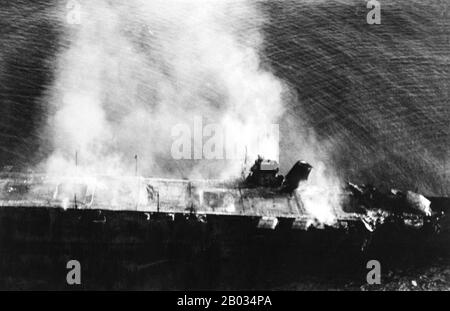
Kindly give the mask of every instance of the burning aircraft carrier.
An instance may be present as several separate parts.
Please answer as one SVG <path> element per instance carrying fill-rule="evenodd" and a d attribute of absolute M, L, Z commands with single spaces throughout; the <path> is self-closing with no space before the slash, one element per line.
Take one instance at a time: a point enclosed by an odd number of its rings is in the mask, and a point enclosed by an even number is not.
<path fill-rule="evenodd" d="M 386 221 L 401 220 L 405 226 L 413 226 L 419 228 L 433 223 L 441 216 L 437 210 L 433 210 L 433 203 L 423 195 L 410 191 L 404 192 L 393 189 L 384 193 L 372 186 L 348 184 L 340 198 L 342 207 L 333 211 L 335 220 L 323 223 L 305 208 L 305 198 L 298 189 L 309 187 L 307 182 L 312 166 L 304 161 L 298 161 L 285 176 L 278 174 L 278 162 L 259 157 L 251 168 L 249 174 L 240 179 L 224 180 L 197 180 L 132 177 L 95 176 L 89 178 L 78 176 L 65 177 L 34 174 L 6 173 L 2 179 L 1 207 L 52 208 L 67 210 L 96 210 L 133 211 L 145 214 L 149 221 L 156 215 L 164 215 L 173 218 L 180 216 L 196 217 L 200 221 L 207 221 L 208 216 L 212 215 L 249 217 L 258 218 L 258 227 L 275 230 L 281 219 L 292 221 L 292 229 L 307 229 L 311 226 L 345 226 L 350 222 L 362 222 L 370 232 Z"/>
<path fill-rule="evenodd" d="M 246 271 L 261 282 L 269 273 L 267 267 L 262 272 L 252 267 L 259 261 L 251 256 L 271 257 L 272 249 L 279 256 L 284 256 L 297 265 L 303 260 L 318 261 L 331 252 L 334 260 L 340 256 L 350 263 L 369 254 L 379 254 L 380 249 L 392 256 L 397 251 L 407 248 L 414 250 L 439 236 L 448 201 L 442 198 L 432 198 L 410 191 L 391 190 L 384 191 L 371 186 L 348 183 L 340 193 L 339 207 L 332 211 L 334 217 L 326 221 L 317 217 L 305 205 L 307 199 L 308 178 L 313 167 L 305 161 L 297 161 L 285 176 L 279 174 L 278 163 L 259 157 L 247 173 L 240 178 L 232 180 L 200 180 L 99 176 L 83 177 L 71 176 L 67 177 L 4 172 L 1 179 L 0 216 L 0 235 L 3 273 L 19 271 L 26 274 L 26 269 L 14 267 L 24 258 L 42 267 L 75 257 L 90 263 L 90 269 L 111 269 L 105 274 L 117 276 L 118 269 L 127 273 L 151 269 L 155 279 L 154 268 L 172 262 L 200 262 L 201 273 L 207 281 L 192 281 L 192 275 L 182 277 L 181 288 L 202 287 L 216 277 L 223 281 L 219 272 L 223 260 Z M 116 288 L 117 280 L 99 284 L 98 278 L 92 277 L 91 288 Z M 3 286 L 11 287 L 12 280 L 2 279 Z M 272 258 L 263 262 L 276 262 L 275 266 L 279 265 L 279 259 Z M 247 277 L 244 283 L 251 287 L 256 286 Z M 126 268 L 117 268 L 118 262 L 127 263 Z M 51 268 L 43 268 L 47 276 L 52 275 Z M 281 270 L 272 268 L 272 273 L 279 274 Z M 27 274 L 24 279 L 37 279 Z M 227 267 L 227 273 L 236 268 Z M 219 288 L 227 287 L 220 282 Z M 32 283 L 31 288 L 39 287 Z"/>

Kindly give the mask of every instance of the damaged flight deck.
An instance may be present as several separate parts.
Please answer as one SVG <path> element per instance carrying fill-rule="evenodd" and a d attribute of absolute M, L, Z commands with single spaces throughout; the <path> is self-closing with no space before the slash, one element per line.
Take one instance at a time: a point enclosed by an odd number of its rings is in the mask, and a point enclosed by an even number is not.
<path fill-rule="evenodd" d="M 258 219 L 258 228 L 275 229 L 281 219 L 291 222 L 292 228 L 306 230 L 311 226 L 318 227 L 332 226 L 337 228 L 347 226 L 349 222 L 360 222 L 371 232 L 384 223 L 395 222 L 416 228 L 424 226 L 438 226 L 438 220 L 443 214 L 443 203 L 435 198 L 429 198 L 411 191 L 404 192 L 393 189 L 384 192 L 372 186 L 349 184 L 339 194 L 340 208 L 333 208 L 334 221 L 324 222 L 316 218 L 313 213 L 305 209 L 304 200 L 298 186 L 308 187 L 308 179 L 312 166 L 305 161 L 298 161 L 285 176 L 279 175 L 277 162 L 258 158 L 247 175 L 237 180 L 195 180 L 127 177 L 96 176 L 91 178 L 51 176 L 35 174 L 4 173 L 0 181 L 0 206 L 4 209 L 10 207 L 35 208 L 54 208 L 82 210 L 112 211 L 132 211 L 145 214 L 149 221 L 155 218 L 166 216 L 173 219 L 180 216 L 205 222 L 210 215 L 249 217 Z"/>

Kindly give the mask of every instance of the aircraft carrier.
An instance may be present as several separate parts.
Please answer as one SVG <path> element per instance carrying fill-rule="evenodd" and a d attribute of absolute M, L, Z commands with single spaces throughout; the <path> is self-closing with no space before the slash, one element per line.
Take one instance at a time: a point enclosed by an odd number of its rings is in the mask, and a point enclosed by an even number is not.
<path fill-rule="evenodd" d="M 384 192 L 371 186 L 349 184 L 340 192 L 341 208 L 333 210 L 334 218 L 330 221 L 320 220 L 306 208 L 299 188 L 308 186 L 308 176 L 313 166 L 299 160 L 285 176 L 279 175 L 276 162 L 258 158 L 247 175 L 235 180 L 192 180 L 131 177 L 93 176 L 54 176 L 5 172 L 0 180 L 0 215 L 1 287 L 38 288 L 67 288 L 63 275 L 66 261 L 73 259 L 81 260 L 85 268 L 85 288 L 119 289 L 125 287 L 165 289 L 182 288 L 266 288 L 268 282 L 285 278 L 302 267 L 320 266 L 319 271 L 338 266 L 339 271 L 346 271 L 343 267 L 363 269 L 363 260 L 373 257 L 388 262 L 404 257 L 405 252 L 415 252 L 422 247 L 430 247 L 442 232 L 448 200 L 444 198 L 428 198 L 414 192 L 393 190 Z M 28 270 L 23 265 L 36 265 Z"/>

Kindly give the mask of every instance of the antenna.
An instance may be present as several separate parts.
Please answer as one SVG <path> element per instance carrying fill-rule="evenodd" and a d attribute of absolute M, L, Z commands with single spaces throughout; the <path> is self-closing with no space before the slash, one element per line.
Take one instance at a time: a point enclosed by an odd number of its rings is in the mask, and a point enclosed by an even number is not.
<path fill-rule="evenodd" d="M 244 164 L 248 163 L 247 162 L 247 146 L 245 146 L 245 151 L 244 160 Z"/>
<path fill-rule="evenodd" d="M 135 202 L 135 208 L 137 211 L 139 202 L 140 189 L 140 185 L 138 177 L 138 156 L 136 153 L 134 157 L 135 161 L 135 170 L 136 184 L 137 188 Z"/>
<path fill-rule="evenodd" d="M 138 156 L 136 153 L 134 157 L 135 161 L 135 176 L 139 175 L 138 174 Z"/>
<path fill-rule="evenodd" d="M 159 189 L 157 192 L 157 213 L 161 212 L 160 211 L 160 202 L 159 193 Z"/>
<path fill-rule="evenodd" d="M 247 164 L 247 144 L 245 147 L 244 161 L 243 164 L 241 171 L 241 176 L 245 181 L 246 176 Z"/>

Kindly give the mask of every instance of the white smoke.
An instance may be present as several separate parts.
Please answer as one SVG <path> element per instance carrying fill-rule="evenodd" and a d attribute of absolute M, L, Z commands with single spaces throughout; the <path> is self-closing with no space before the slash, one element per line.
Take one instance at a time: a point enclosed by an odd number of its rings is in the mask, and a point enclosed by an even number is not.
<path fill-rule="evenodd" d="M 324 164 L 320 162 L 313 168 L 307 184 L 301 184 L 297 190 L 302 200 L 303 206 L 308 214 L 314 217 L 319 225 L 325 224 L 332 225 L 335 223 L 337 215 L 341 209 L 342 197 L 342 188 L 338 178 L 326 172 Z"/>
<path fill-rule="evenodd" d="M 208 122 L 219 123 L 226 129 L 226 139 L 233 141 L 241 150 L 245 149 L 250 164 L 259 154 L 267 158 L 278 158 L 278 147 L 273 144 L 274 137 L 268 137 L 265 145 L 260 143 L 260 130 L 278 122 L 284 111 L 283 98 L 287 88 L 269 71 L 262 68 L 259 55 L 263 43 L 262 30 L 265 18 L 255 2 L 248 0 L 141 0 L 119 1 L 97 0 L 93 1 L 79 1 L 80 24 L 67 25 L 67 6 L 61 8 L 61 19 L 66 28 L 65 37 L 67 44 L 62 50 L 56 70 L 56 78 L 48 99 L 54 112 L 50 117 L 48 129 L 52 138 L 52 153 L 45 165 L 48 173 L 67 175 L 134 175 L 139 167 L 139 174 L 164 176 L 180 174 L 173 167 L 180 169 L 183 175 L 199 177 L 198 170 L 206 161 L 178 164 L 171 155 L 172 129 L 179 123 L 190 123 L 198 115 Z M 320 221 L 331 222 L 336 192 L 329 187 L 334 182 L 325 178 L 322 169 L 316 167 L 312 174 L 314 180 L 313 187 L 298 190 L 304 195 L 306 208 Z M 213 168 L 221 178 L 240 174 L 241 163 L 233 162 Z M 303 146 L 293 151 L 304 133 L 304 129 L 291 128 L 288 135 L 297 141 L 286 149 L 294 153 L 313 149 Z M 308 154 L 307 162 L 315 158 L 315 154 Z"/>
<path fill-rule="evenodd" d="M 49 123 L 54 151 L 47 163 L 48 171 L 64 173 L 73 169 L 76 153 L 78 158 L 78 170 L 91 174 L 132 174 L 135 168 L 134 155 L 140 156 L 139 171 L 143 174 L 156 175 L 171 167 L 171 129 L 177 124 L 190 122 L 196 116 L 201 116 L 210 122 L 220 123 L 229 130 L 228 137 L 237 141 L 242 150 L 246 148 L 250 159 L 262 151 L 256 149 L 255 141 L 260 127 L 276 123 L 282 112 L 282 83 L 269 72 L 260 68 L 259 51 L 262 41 L 260 30 L 265 18 L 251 1 L 199 0 L 154 0 L 112 1 L 100 0 L 96 1 L 80 1 L 80 24 L 67 26 L 68 46 L 60 55 L 55 82 L 49 99 L 54 111 Z M 227 169 L 228 174 L 239 174 L 237 165 Z M 263 154 L 268 157 L 273 156 L 270 146 Z M 62 11 L 69 15 L 65 6 Z"/>

